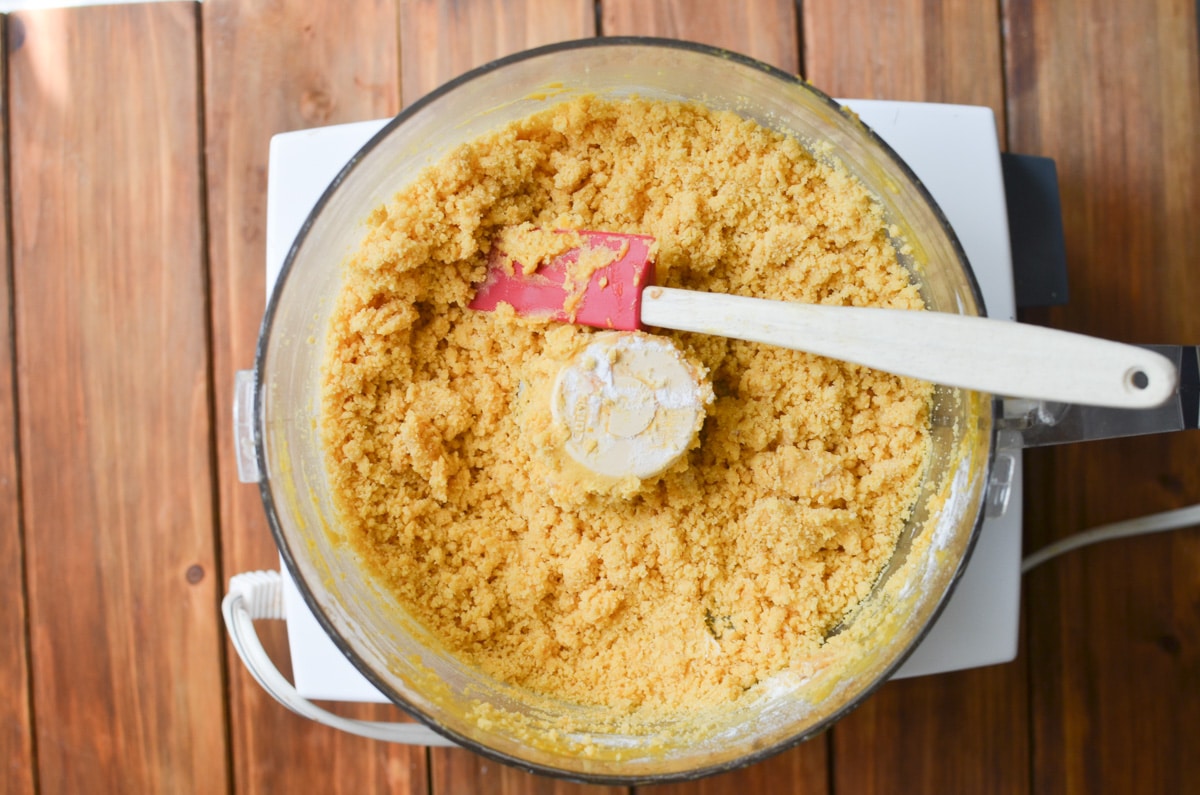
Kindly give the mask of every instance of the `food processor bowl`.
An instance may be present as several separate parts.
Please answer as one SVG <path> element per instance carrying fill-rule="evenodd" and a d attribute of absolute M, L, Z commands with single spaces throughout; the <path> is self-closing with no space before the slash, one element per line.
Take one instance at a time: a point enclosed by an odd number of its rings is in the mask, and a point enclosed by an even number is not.
<path fill-rule="evenodd" d="M 864 602 L 830 635 L 817 658 L 805 669 L 784 671 L 750 689 L 731 705 L 638 722 L 603 708 L 569 704 L 491 679 L 445 651 L 364 568 L 341 529 L 328 484 L 319 428 L 320 395 L 327 326 L 342 285 L 342 263 L 361 243 L 369 213 L 455 147 L 498 127 L 580 94 L 685 101 L 731 111 L 797 138 L 821 159 L 839 161 L 876 196 L 907 247 L 902 258 L 931 311 L 983 315 L 982 300 L 961 247 L 931 196 L 893 151 L 848 111 L 800 79 L 739 55 L 685 42 L 631 38 L 599 38 L 544 47 L 502 59 L 458 78 L 410 106 L 361 149 L 324 193 L 292 245 L 267 309 L 257 349 L 253 431 L 264 507 L 282 556 L 316 618 L 361 673 L 388 697 L 450 740 L 493 758 L 533 771 L 607 783 L 661 782 L 705 775 L 752 762 L 825 730 L 882 684 L 919 642 L 945 602 L 969 555 L 981 518 L 994 445 L 992 397 L 945 387 L 935 388 L 930 461 L 917 502 L 890 562 Z"/>

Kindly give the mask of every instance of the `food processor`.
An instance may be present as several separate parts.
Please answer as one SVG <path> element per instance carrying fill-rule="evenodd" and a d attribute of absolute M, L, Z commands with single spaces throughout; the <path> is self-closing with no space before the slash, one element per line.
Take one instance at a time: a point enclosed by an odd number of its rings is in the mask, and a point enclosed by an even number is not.
<path fill-rule="evenodd" d="M 782 674 L 758 685 L 731 706 L 633 725 L 616 720 L 602 708 L 562 703 L 487 678 L 454 659 L 379 586 L 366 576 L 339 528 L 328 492 L 317 423 L 324 330 L 340 286 L 340 263 L 361 241 L 363 218 L 418 172 L 460 143 L 578 93 L 693 101 L 736 112 L 829 152 L 881 200 L 887 218 L 916 253 L 905 262 L 931 311 L 984 314 L 976 279 L 954 232 L 920 180 L 860 118 L 800 80 L 741 56 L 690 43 L 639 39 L 593 39 L 524 52 L 469 73 L 416 103 L 372 137 L 329 186 L 291 246 L 268 307 L 253 375 L 240 377 L 239 431 L 256 454 L 245 475 L 259 482 L 267 515 L 286 566 L 319 624 L 370 685 L 423 721 L 444 739 L 529 770 L 598 782 L 659 782 L 698 776 L 747 764 L 820 732 L 845 714 L 891 676 L 928 631 L 962 573 L 987 508 L 989 482 L 994 512 L 1000 512 L 1015 460 L 996 449 L 1021 447 L 1046 406 L 1002 403 L 991 396 L 938 386 L 933 400 L 933 458 L 912 518 L 905 527 L 892 560 L 866 600 L 827 642 L 828 656 L 819 667 Z"/>

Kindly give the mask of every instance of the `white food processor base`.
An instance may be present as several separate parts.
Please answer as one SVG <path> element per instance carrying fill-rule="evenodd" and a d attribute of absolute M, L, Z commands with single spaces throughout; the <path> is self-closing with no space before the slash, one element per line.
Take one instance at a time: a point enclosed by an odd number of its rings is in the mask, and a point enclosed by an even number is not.
<path fill-rule="evenodd" d="M 980 284 L 990 317 L 1015 320 L 1012 258 L 995 118 L 990 109 L 979 107 L 841 99 L 898 152 L 929 189 L 957 233 Z M 1017 654 L 1020 586 L 1022 478 L 1020 453 L 1015 453 L 1007 512 L 985 520 L 972 557 L 945 610 L 895 677 L 910 677 L 1011 661 Z M 267 216 L 267 286 L 272 288 L 294 238 L 315 203 L 345 163 L 388 120 L 380 120 L 274 135 L 270 147 Z M 285 569 L 283 576 L 284 604 L 296 693 L 309 699 L 384 703 L 387 699 L 358 673 L 319 626 Z M 420 732 L 405 742 L 422 742 Z"/>

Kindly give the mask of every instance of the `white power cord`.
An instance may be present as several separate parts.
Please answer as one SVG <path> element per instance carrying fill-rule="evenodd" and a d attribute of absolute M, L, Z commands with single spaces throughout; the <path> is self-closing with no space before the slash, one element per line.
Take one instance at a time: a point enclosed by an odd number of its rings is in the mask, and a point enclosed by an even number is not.
<path fill-rule="evenodd" d="M 1021 568 L 1022 574 L 1060 555 L 1098 542 L 1189 527 L 1200 524 L 1200 504 L 1105 525 L 1061 539 L 1024 558 Z"/>
<path fill-rule="evenodd" d="M 456 745 L 422 724 L 366 721 L 342 717 L 321 708 L 299 694 L 294 687 L 277 669 L 261 644 L 253 625 L 253 619 L 284 619 L 282 580 L 279 571 L 258 571 L 239 574 L 231 578 L 228 591 L 222 602 L 222 613 L 232 644 L 245 666 L 262 688 L 278 702 L 293 712 L 322 724 L 348 733 L 373 739 L 412 745 L 435 746 L 452 746 Z"/>

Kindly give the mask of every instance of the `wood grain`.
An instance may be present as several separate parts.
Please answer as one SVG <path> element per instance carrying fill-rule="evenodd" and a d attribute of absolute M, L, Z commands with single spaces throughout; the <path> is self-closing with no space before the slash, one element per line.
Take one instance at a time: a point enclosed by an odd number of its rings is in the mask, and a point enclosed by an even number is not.
<path fill-rule="evenodd" d="M 606 35 L 654 36 L 689 40 L 724 48 L 756 58 L 792 74 L 798 74 L 800 52 L 798 43 L 796 5 L 792 0 L 748 0 L 736 3 L 713 3 L 708 0 L 605 0 L 602 4 L 602 32 Z"/>
<path fill-rule="evenodd" d="M 930 792 L 1019 793 L 1028 791 L 1029 752 L 1026 736 L 1027 717 L 1025 663 L 1020 659 L 1008 664 L 888 683 L 862 707 L 833 729 L 835 790 L 856 793 Z"/>
<path fill-rule="evenodd" d="M 9 20 L 24 27 L 24 43 L 10 54 L 11 126 L 14 294 L 24 512 L 40 791 L 47 793 L 226 792 L 227 768 L 214 549 L 201 196 L 196 6 L 179 3 L 28 12 Z"/>
<path fill-rule="evenodd" d="M 23 532 L 20 510 L 12 325 L 9 186 L 6 150 L 0 152 L 0 260 L 3 264 L 0 280 L 0 382 L 0 604 L 5 606 L 0 612 L 0 782 L 0 791 L 20 795 L 34 793 L 33 730 L 29 705 L 30 693 L 29 680 Z M 7 59 L 10 49 L 20 48 L 24 30 L 20 24 L 10 28 L 6 17 L 0 17 L 0 133 L 0 141 L 8 142 L 9 116 L 7 81 Z M 12 47 L 8 46 L 10 32 L 15 40 Z"/>
<path fill-rule="evenodd" d="M 1195 275 L 1200 205 L 1200 154 L 1195 143 L 1200 113 L 1196 7 L 1192 2 L 1162 0 L 1134 6 L 1100 0 L 1073 0 L 1056 4 L 1013 1 L 1006 6 L 1010 139 L 1015 149 L 1056 158 L 1060 180 L 1072 297 L 1068 306 L 1037 316 L 1052 325 L 1128 341 L 1200 342 L 1200 320 L 1194 310 L 1200 291 Z M 1200 761 L 1194 752 L 1200 719 L 1200 532 L 1192 530 L 1107 544 L 1068 555 L 1028 575 L 1034 781 L 1038 793 L 1187 792 L 1200 778 Z M 1027 454 L 1031 476 L 1026 525 L 1030 548 L 1095 525 L 1200 501 L 1199 436 L 1189 433 L 1072 446 Z"/>
<path fill-rule="evenodd" d="M 1012 664 L 890 683 L 832 730 L 834 790 L 858 793 L 895 792 L 900 781 L 904 791 L 1021 793 L 1028 790 L 1030 755 L 1027 739 L 1027 679 L 1023 658 Z M 806 77 L 834 96 L 965 103 L 992 107 L 1003 134 L 1004 113 L 999 21 L 994 4 L 969 0 L 927 3 L 910 0 L 832 2 L 805 2 L 803 26 Z"/>
<path fill-rule="evenodd" d="M 227 574 L 280 566 L 256 487 L 238 484 L 232 441 L 231 397 L 234 371 L 250 367 L 265 302 L 265 234 L 268 149 L 271 136 L 278 132 L 390 116 L 400 109 L 395 3 L 390 0 L 363 0 L 348 8 L 340 4 L 285 0 L 256 3 L 210 0 L 203 4 L 208 233 L 213 341 L 215 416 L 223 562 Z M 234 783 L 238 792 L 425 792 L 428 783 L 425 749 L 378 743 L 333 731 L 294 715 L 265 695 L 230 650 L 229 696 Z M 288 659 L 283 624 L 260 621 L 258 628 L 268 651 L 287 675 Z M 388 706 L 338 705 L 338 713 L 371 720 L 404 720 L 400 710 Z"/>
<path fill-rule="evenodd" d="M 589 37 L 595 34 L 594 7 L 590 0 L 400 0 L 400 10 L 402 91 L 405 104 L 409 104 L 443 83 L 467 71 L 497 58 L 526 49 L 557 42 Z"/>
<path fill-rule="evenodd" d="M 746 768 L 690 782 L 645 787 L 636 789 L 638 795 L 746 795 L 753 793 L 801 793 L 805 795 L 830 792 L 825 754 L 810 752 L 812 746 L 825 744 L 813 739 L 805 746 L 781 753 Z"/>
<path fill-rule="evenodd" d="M 947 0 L 938 3 L 925 0 L 847 0 L 809 0 L 803 3 L 802 27 L 806 77 L 827 94 L 840 97 L 939 102 L 987 106 L 995 111 L 1001 135 L 1005 129 L 1001 36 L 997 4 L 989 0 Z"/>
<path fill-rule="evenodd" d="M 625 788 L 604 787 L 578 784 L 550 777 L 529 774 L 516 769 L 490 761 L 463 749 L 431 748 L 431 793 L 451 795 L 470 792 L 474 795 L 612 795 L 628 792 Z"/>

